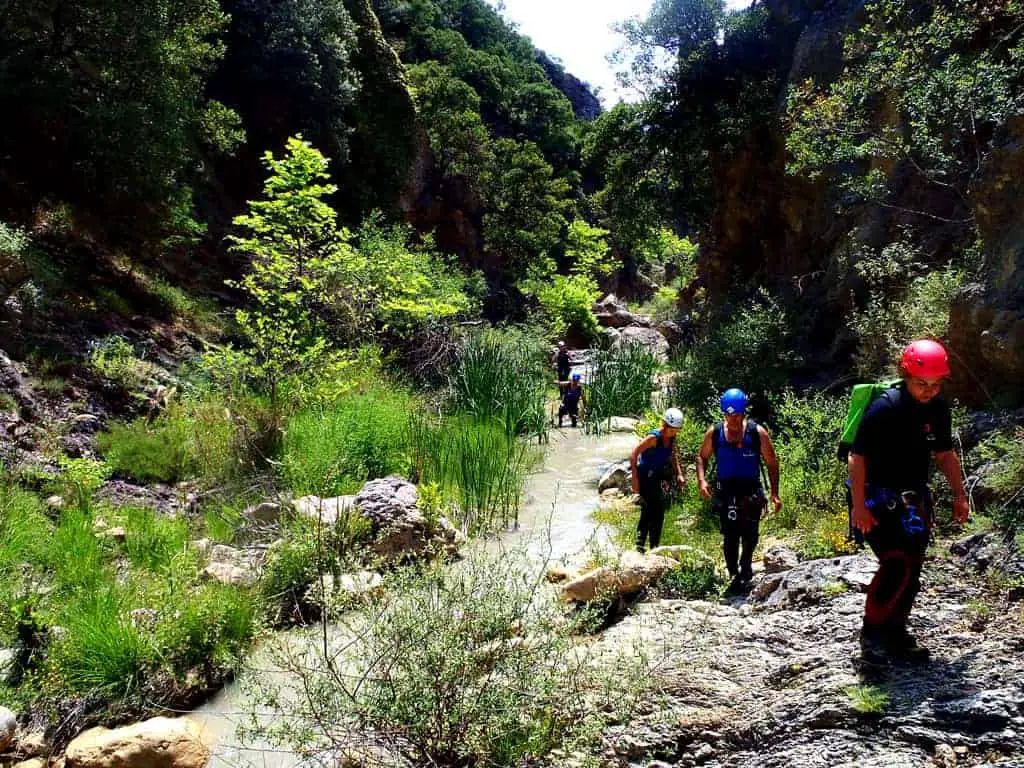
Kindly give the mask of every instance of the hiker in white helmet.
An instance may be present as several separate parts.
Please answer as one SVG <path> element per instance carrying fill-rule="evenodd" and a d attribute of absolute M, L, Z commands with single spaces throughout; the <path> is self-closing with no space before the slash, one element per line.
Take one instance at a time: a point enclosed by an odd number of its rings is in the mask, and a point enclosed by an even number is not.
<path fill-rule="evenodd" d="M 669 408 L 665 412 L 659 429 L 652 430 L 632 451 L 630 459 L 633 493 L 639 495 L 641 511 L 637 532 L 637 550 L 643 552 L 648 541 L 651 548 L 657 547 L 660 541 L 666 505 L 666 486 L 670 478 L 669 470 L 674 470 L 674 476 L 681 489 L 686 483 L 675 448 L 676 437 L 683 424 L 683 414 L 678 408 Z"/>

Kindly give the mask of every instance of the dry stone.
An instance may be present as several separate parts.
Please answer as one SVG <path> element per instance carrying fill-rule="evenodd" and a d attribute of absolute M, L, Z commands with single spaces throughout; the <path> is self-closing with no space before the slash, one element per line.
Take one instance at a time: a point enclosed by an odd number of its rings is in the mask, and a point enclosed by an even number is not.
<path fill-rule="evenodd" d="M 634 326 L 622 328 L 618 338 L 615 343 L 616 347 L 623 348 L 632 345 L 639 345 L 645 349 L 660 362 L 667 362 L 668 358 L 669 346 L 668 342 L 662 334 L 656 330 L 648 327 Z"/>
<path fill-rule="evenodd" d="M 227 562 L 211 562 L 201 573 L 200 577 L 205 580 L 211 580 L 228 585 L 244 587 L 252 586 L 258 579 L 257 575 L 250 569 Z"/>
<path fill-rule="evenodd" d="M 198 726 L 189 720 L 158 717 L 122 728 L 110 729 L 99 727 L 87 730 L 71 742 L 66 751 L 66 768 L 205 768 L 209 757 L 209 751 L 200 738 Z"/>
<path fill-rule="evenodd" d="M 799 563 L 799 555 L 789 547 L 782 545 L 775 545 L 767 549 L 763 556 L 763 560 L 765 573 L 771 574 L 778 573 L 790 570 L 796 567 Z"/>
<path fill-rule="evenodd" d="M 565 601 L 587 603 L 599 598 L 632 594 L 656 581 L 663 575 L 677 566 L 676 560 L 666 557 L 628 551 L 623 553 L 617 563 L 596 568 L 565 584 L 562 589 L 562 596 Z"/>

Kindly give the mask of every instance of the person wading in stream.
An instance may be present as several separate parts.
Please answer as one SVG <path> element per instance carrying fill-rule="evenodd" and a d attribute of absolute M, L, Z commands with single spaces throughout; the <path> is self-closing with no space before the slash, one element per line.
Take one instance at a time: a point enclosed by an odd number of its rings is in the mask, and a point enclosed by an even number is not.
<path fill-rule="evenodd" d="M 753 578 L 752 559 L 759 536 L 759 523 L 767 504 L 761 479 L 762 460 L 768 472 L 772 505 L 777 512 L 782 505 L 779 495 L 779 465 L 768 431 L 746 416 L 747 397 L 740 389 L 728 389 L 722 396 L 720 403 L 725 418 L 706 432 L 696 463 L 700 494 L 705 499 L 713 499 L 713 509 L 718 513 L 723 536 L 725 561 L 732 580 L 729 591 L 737 592 Z M 713 455 L 716 467 L 716 483 L 713 494 L 706 478 L 706 464 Z"/>
<path fill-rule="evenodd" d="M 946 350 L 937 342 L 928 339 L 915 341 L 905 348 L 901 363 L 902 384 L 886 391 L 868 407 L 859 426 L 848 460 L 849 482 L 852 526 L 862 533 L 879 560 L 879 567 L 868 589 L 861 638 L 862 658 L 869 663 L 885 663 L 890 659 L 925 660 L 929 654 L 907 630 L 907 620 L 920 586 L 920 575 L 933 524 L 933 504 L 927 484 L 931 453 L 953 490 L 953 518 L 961 525 L 969 518 L 969 504 L 962 481 L 959 458 L 953 449 L 950 410 L 941 393 L 942 382 L 950 372 Z"/>
<path fill-rule="evenodd" d="M 581 405 L 585 410 L 586 404 L 585 394 L 581 384 L 581 375 L 577 373 L 572 375 L 571 381 L 568 387 L 562 391 L 561 402 L 558 413 L 558 426 L 562 427 L 563 419 L 567 414 L 570 418 L 572 427 L 576 427 L 580 412 Z"/>
<path fill-rule="evenodd" d="M 571 366 L 568 350 L 565 345 L 564 341 L 559 341 L 556 357 L 556 373 L 557 381 L 560 386 L 564 386 L 569 381 Z"/>
<path fill-rule="evenodd" d="M 633 493 L 639 496 L 640 516 L 637 531 L 637 551 L 645 552 L 645 541 L 654 549 L 660 542 L 666 505 L 666 486 L 670 478 L 668 470 L 673 470 L 675 478 L 681 489 L 685 484 L 685 477 L 680 467 L 675 447 L 675 439 L 683 423 L 683 414 L 678 408 L 668 408 L 665 412 L 659 429 L 652 430 L 632 451 L 630 461 Z"/>

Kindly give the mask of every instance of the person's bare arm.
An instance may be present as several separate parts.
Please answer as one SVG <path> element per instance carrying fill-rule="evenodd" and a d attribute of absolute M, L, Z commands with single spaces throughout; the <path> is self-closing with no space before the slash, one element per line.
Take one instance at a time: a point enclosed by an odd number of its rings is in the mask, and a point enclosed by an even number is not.
<path fill-rule="evenodd" d="M 951 450 L 935 454 L 936 463 L 946 478 L 954 494 L 953 507 L 953 518 L 957 523 L 962 525 L 969 519 L 970 511 L 970 505 L 963 484 L 962 472 L 959 458 L 955 451 Z"/>
<path fill-rule="evenodd" d="M 696 469 L 699 489 L 701 496 L 705 499 L 710 499 L 711 493 L 705 477 L 705 464 L 712 454 L 713 448 L 713 437 L 714 427 L 708 429 L 706 433 L 696 460 Z"/>
<path fill-rule="evenodd" d="M 649 435 L 635 446 L 630 456 L 631 480 L 632 489 L 634 494 L 639 494 L 640 490 L 639 485 L 639 476 L 637 464 L 640 454 L 644 451 L 654 446 L 657 439 L 654 435 Z"/>
<path fill-rule="evenodd" d="M 770 486 L 771 500 L 776 512 L 781 509 L 782 503 L 779 492 L 780 469 L 776 452 L 768 431 L 762 426 L 758 425 L 761 445 L 761 454 L 767 468 Z"/>
<path fill-rule="evenodd" d="M 852 500 L 851 522 L 853 527 L 865 534 L 869 532 L 876 524 L 876 520 L 866 506 L 866 460 L 864 456 L 851 452 L 848 457 L 848 471 Z"/>
<path fill-rule="evenodd" d="M 672 461 L 676 476 L 676 480 L 680 489 L 684 487 L 686 483 L 686 478 L 680 463 L 678 452 L 673 445 L 672 457 Z"/>

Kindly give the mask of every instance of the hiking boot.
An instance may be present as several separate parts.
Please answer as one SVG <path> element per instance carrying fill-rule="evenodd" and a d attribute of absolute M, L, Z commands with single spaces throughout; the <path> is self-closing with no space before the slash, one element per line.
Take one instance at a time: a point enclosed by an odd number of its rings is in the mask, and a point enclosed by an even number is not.
<path fill-rule="evenodd" d="M 745 582 L 743 578 L 739 575 L 735 575 L 728 586 L 726 592 L 727 595 L 739 595 L 744 592 Z"/>
<path fill-rule="evenodd" d="M 923 662 L 928 660 L 930 656 L 930 650 L 918 644 L 916 638 L 908 632 L 904 627 L 889 635 L 885 643 L 887 653 L 891 658 L 910 662 Z"/>
<path fill-rule="evenodd" d="M 869 630 L 866 628 L 862 628 L 860 635 L 861 659 L 863 662 L 874 665 L 887 665 L 890 660 L 887 646 L 880 632 L 876 630 Z"/>

